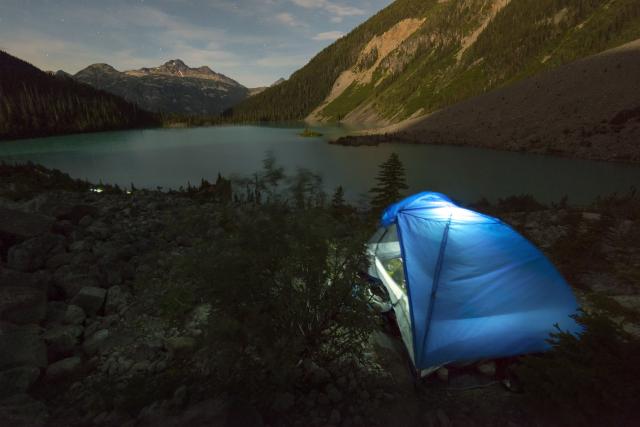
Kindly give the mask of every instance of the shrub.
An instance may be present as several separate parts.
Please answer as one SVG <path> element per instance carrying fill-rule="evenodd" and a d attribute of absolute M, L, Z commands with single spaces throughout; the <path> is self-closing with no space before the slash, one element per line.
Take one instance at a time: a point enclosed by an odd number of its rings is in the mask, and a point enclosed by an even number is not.
<path fill-rule="evenodd" d="M 516 371 L 523 384 L 525 395 L 536 418 L 549 417 L 549 422 L 562 425 L 632 425 L 640 419 L 640 409 L 637 404 L 637 398 L 640 394 L 640 341 L 626 332 L 608 316 L 602 313 L 592 314 L 582 313 L 575 318 L 585 328 L 579 337 L 561 330 L 551 335 L 552 350 L 543 355 L 526 357 L 523 363 Z"/>
<path fill-rule="evenodd" d="M 303 359 L 312 359 L 320 364 L 346 356 L 358 358 L 373 324 L 363 287 L 359 286 L 359 273 L 367 269 L 364 243 L 367 231 L 358 226 L 355 210 L 346 209 L 338 215 L 325 203 L 314 176 L 301 171 L 288 180 L 283 174 L 269 184 L 263 180 L 267 174 L 258 175 L 247 192 L 250 196 L 236 206 L 230 206 L 220 222 L 225 231 L 214 239 L 204 239 L 178 261 L 173 280 L 189 287 L 189 292 L 212 305 L 211 325 L 205 339 L 211 371 L 222 388 L 249 398 L 267 396 L 273 391 L 293 389 L 298 383 L 297 367 Z M 277 187 L 283 188 L 281 192 L 274 194 Z M 259 188 L 261 197 L 255 197 Z"/>

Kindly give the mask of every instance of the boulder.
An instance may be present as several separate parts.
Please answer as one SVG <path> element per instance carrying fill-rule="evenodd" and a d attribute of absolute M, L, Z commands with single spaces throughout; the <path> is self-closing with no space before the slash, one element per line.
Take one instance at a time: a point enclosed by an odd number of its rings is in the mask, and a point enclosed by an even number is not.
<path fill-rule="evenodd" d="M 101 309 L 104 303 L 107 291 L 105 289 L 93 286 L 88 286 L 80 289 L 80 290 L 71 301 L 71 304 L 81 307 L 88 316 L 93 316 Z"/>
<path fill-rule="evenodd" d="M 5 268 L 0 266 L 0 319 L 9 321 L 20 324 L 37 323 L 44 319 L 46 314 L 46 295 L 47 286 L 42 277 L 38 274 L 30 274 Z"/>
<path fill-rule="evenodd" d="M 64 265 L 67 265 L 71 263 L 73 259 L 73 254 L 66 252 L 62 252 L 53 256 L 47 260 L 45 265 L 47 269 L 55 270 Z"/>
<path fill-rule="evenodd" d="M 0 207 L 0 237 L 5 237 L 21 240 L 27 239 L 47 232 L 50 230 L 54 222 L 53 218 L 47 216 L 19 211 Z"/>
<path fill-rule="evenodd" d="M 28 272 L 32 272 L 44 267 L 48 258 L 64 251 L 65 239 L 63 236 L 48 233 L 32 238 L 10 248 L 7 255 L 7 265 L 11 268 L 19 271 Z"/>
<path fill-rule="evenodd" d="M 110 335 L 109 330 L 103 329 L 96 332 L 84 341 L 83 346 L 83 350 L 88 356 L 92 356 L 100 352 L 101 349 L 104 345 Z"/>
<path fill-rule="evenodd" d="M 0 289 L 0 320 L 5 320 L 19 324 L 38 323 L 45 318 L 47 310 L 47 302 L 46 293 L 44 290 L 26 286 L 2 286 Z"/>
<path fill-rule="evenodd" d="M 83 331 L 82 326 L 74 325 L 64 325 L 55 327 L 47 331 L 43 334 L 43 338 L 48 347 L 48 352 L 52 360 L 57 360 L 65 356 L 71 355 L 78 344 Z"/>
<path fill-rule="evenodd" d="M 212 308 L 211 304 L 202 304 L 195 307 L 185 325 L 186 330 L 192 335 L 197 336 L 201 335 L 203 330 L 207 326 L 211 314 Z"/>
<path fill-rule="evenodd" d="M 33 366 L 23 366 L 5 370 L 0 372 L 0 398 L 2 398 L 20 393 L 24 393 L 36 382 L 40 375 L 40 368 Z"/>
<path fill-rule="evenodd" d="M 403 346 L 402 342 L 398 339 L 382 331 L 377 330 L 371 334 L 369 340 L 370 344 L 374 350 L 376 359 L 381 366 L 383 366 L 386 371 L 390 373 L 396 384 L 404 388 L 411 387 L 414 382 L 413 375 L 407 367 L 408 362 L 405 353 L 406 351 Z"/>
<path fill-rule="evenodd" d="M 50 203 L 42 206 L 41 211 L 45 210 L 55 217 L 59 220 L 66 220 L 73 224 L 77 225 L 82 218 L 86 216 L 96 215 L 98 213 L 98 209 L 92 206 L 83 204 L 75 204 L 70 202 L 60 201 L 51 201 Z"/>
<path fill-rule="evenodd" d="M 96 275 L 85 270 L 81 272 L 79 266 L 77 271 L 68 266 L 62 266 L 54 273 L 54 282 L 59 289 L 60 289 L 66 298 L 72 298 L 79 293 L 82 288 L 89 287 L 100 287 L 100 281 Z"/>
<path fill-rule="evenodd" d="M 85 215 L 78 221 L 78 225 L 82 227 L 86 227 L 90 226 L 93 221 L 93 217 L 89 214 L 86 215 Z"/>
<path fill-rule="evenodd" d="M 0 265 L 0 287 L 7 286 L 29 286 L 33 287 L 38 286 L 39 282 L 39 276 L 5 268 Z"/>
<path fill-rule="evenodd" d="M 79 357 L 70 357 L 58 361 L 50 365 L 47 369 L 45 375 L 45 379 L 48 381 L 57 381 L 63 379 L 67 379 L 74 376 L 81 370 L 82 366 L 82 359 Z"/>
<path fill-rule="evenodd" d="M 98 242 L 93 248 L 93 253 L 101 259 L 105 263 L 114 263 L 118 261 L 127 261 L 138 253 L 134 246 L 120 242 L 109 241 L 107 242 Z"/>
<path fill-rule="evenodd" d="M 0 400 L 0 418 L 3 426 L 20 427 L 43 427 L 47 424 L 48 412 L 47 408 L 45 404 L 32 398 L 26 394 L 21 393 L 13 395 L 7 398 Z"/>
<path fill-rule="evenodd" d="M 325 391 L 327 395 L 327 396 L 332 403 L 338 403 L 343 400 L 342 399 L 343 397 L 341 392 L 333 384 L 329 384 L 326 388 Z"/>
<path fill-rule="evenodd" d="M 336 410 L 335 407 L 331 412 L 329 419 L 329 423 L 332 425 L 339 425 L 341 420 L 341 415 L 337 408 Z"/>
<path fill-rule="evenodd" d="M 186 353 L 194 349 L 196 344 L 195 339 L 190 337 L 179 336 L 177 337 L 172 337 L 167 339 L 165 344 L 167 349 L 168 350 L 178 354 Z"/>
<path fill-rule="evenodd" d="M 601 219 L 602 215 L 598 213 L 588 212 L 583 212 L 582 214 L 582 218 L 587 221 L 591 221 L 593 222 L 598 221 Z"/>
<path fill-rule="evenodd" d="M 87 317 L 82 307 L 72 304 L 67 306 L 67 308 L 63 318 L 63 323 L 71 325 L 81 325 Z"/>
<path fill-rule="evenodd" d="M 92 241 L 86 240 L 77 240 L 72 243 L 69 247 L 69 248 L 71 252 L 87 252 L 92 250 L 93 245 Z"/>
<path fill-rule="evenodd" d="M 123 277 L 121 272 L 118 267 L 119 266 L 112 266 L 115 268 L 111 268 L 106 271 L 106 276 L 107 286 L 111 287 L 120 285 L 123 281 Z"/>
<path fill-rule="evenodd" d="M 100 221 L 96 221 L 90 225 L 86 230 L 87 233 L 99 240 L 104 240 L 108 239 L 111 235 L 111 231 L 109 227 L 104 223 Z"/>
<path fill-rule="evenodd" d="M 129 301 L 131 296 L 129 292 L 124 288 L 120 286 L 112 286 L 107 293 L 105 305 L 105 314 L 107 315 L 117 313 L 124 307 L 126 306 Z"/>
<path fill-rule="evenodd" d="M 67 220 L 63 220 L 55 222 L 52 228 L 52 232 L 66 236 L 70 236 L 74 230 L 74 226 L 72 222 Z"/>
<path fill-rule="evenodd" d="M 277 412 L 285 413 L 294 406 L 295 402 L 295 396 L 292 394 L 287 392 L 285 393 L 278 393 L 275 397 L 272 406 L 273 410 Z"/>
<path fill-rule="evenodd" d="M 40 368 L 46 367 L 47 363 L 47 352 L 45 342 L 39 335 L 39 327 L 30 326 L 18 326 L 7 323 L 0 323 L 0 369 L 21 366 L 34 366 Z"/>
<path fill-rule="evenodd" d="M 71 265 L 77 269 L 78 268 L 84 265 L 92 265 L 96 264 L 97 260 L 95 256 L 90 252 L 79 252 L 75 253 L 71 261 Z"/>
<path fill-rule="evenodd" d="M 156 403 L 144 408 L 140 413 L 136 425 L 142 427 L 148 427 L 161 425 L 165 427 L 198 426 L 202 425 L 224 427 L 234 427 L 238 426 L 249 427 L 263 427 L 264 423 L 260 414 L 254 407 L 241 401 L 226 402 L 218 399 L 210 399 L 189 406 L 186 410 L 176 415 L 168 413 L 167 409 Z"/>
<path fill-rule="evenodd" d="M 494 377 L 496 374 L 496 366 L 495 362 L 491 361 L 483 363 L 482 363 L 477 366 L 477 369 L 479 373 L 488 377 Z"/>
<path fill-rule="evenodd" d="M 439 380 L 446 383 L 447 381 L 448 383 L 449 375 L 449 370 L 445 367 L 441 367 L 436 371 L 436 375 Z"/>

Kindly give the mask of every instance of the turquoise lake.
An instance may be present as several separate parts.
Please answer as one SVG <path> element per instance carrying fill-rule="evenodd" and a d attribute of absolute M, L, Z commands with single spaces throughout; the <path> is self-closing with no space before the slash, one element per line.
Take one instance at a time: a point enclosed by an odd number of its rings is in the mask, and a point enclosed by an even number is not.
<path fill-rule="evenodd" d="M 385 144 L 374 147 L 346 147 L 327 144 L 327 139 L 342 135 L 345 131 L 338 127 L 317 129 L 326 136 L 319 138 L 304 138 L 297 135 L 303 129 L 298 126 L 226 126 L 202 128 L 138 130 L 64 136 L 4 142 L 0 143 L 0 161 L 32 161 L 67 172 L 73 177 L 128 186 L 133 182 L 137 187 L 175 189 L 188 183 L 197 184 L 202 178 L 214 180 L 218 173 L 228 177 L 249 175 L 259 170 L 267 152 L 271 152 L 286 169 L 306 168 L 323 176 L 327 192 L 343 184 L 350 200 L 361 200 L 373 184 L 378 167 L 393 152 L 397 152 L 405 166 L 411 193 L 424 190 L 438 191 L 465 202 L 472 202 L 484 197 L 492 200 L 510 195 L 529 194 L 544 202 L 557 201 L 567 194 L 571 203 L 585 204 L 602 195 L 626 191 L 640 183 L 640 167 L 632 165 L 561 158 L 463 147 L 419 145 Z"/>

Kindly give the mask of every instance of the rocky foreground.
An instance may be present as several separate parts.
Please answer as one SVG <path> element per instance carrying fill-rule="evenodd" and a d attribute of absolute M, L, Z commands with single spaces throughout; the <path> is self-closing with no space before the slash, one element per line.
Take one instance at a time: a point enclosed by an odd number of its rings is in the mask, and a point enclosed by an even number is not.
<path fill-rule="evenodd" d="M 304 388 L 263 398 L 261 402 L 243 400 L 212 382 L 206 347 L 201 346 L 210 323 L 218 321 L 209 304 L 199 302 L 183 308 L 180 294 L 158 286 L 155 278 L 167 274 L 173 261 L 201 239 L 217 239 L 224 230 L 214 225 L 196 238 L 174 232 L 176 223 L 196 214 L 219 216 L 223 210 L 219 203 L 193 199 L 187 195 L 145 191 L 113 194 L 60 190 L 34 191 L 26 197 L 8 197 L 16 185 L 0 178 L 0 258 L 0 417 L 4 426 L 95 426 L 218 425 L 222 426 L 305 425 L 359 426 L 368 425 L 508 425 L 538 425 L 527 413 L 510 367 L 516 360 L 487 361 L 478 365 L 443 368 L 421 385 L 414 384 L 401 343 L 383 322 L 370 337 L 365 360 L 321 365 L 310 359 L 300 360 L 296 374 Z M 491 208 L 546 250 L 569 278 L 586 307 L 614 306 L 619 321 L 629 331 L 640 336 L 640 238 L 640 222 L 622 209 L 606 215 L 594 208 L 590 210 L 505 205 Z M 173 316 L 174 311 L 186 312 L 187 316 Z"/>

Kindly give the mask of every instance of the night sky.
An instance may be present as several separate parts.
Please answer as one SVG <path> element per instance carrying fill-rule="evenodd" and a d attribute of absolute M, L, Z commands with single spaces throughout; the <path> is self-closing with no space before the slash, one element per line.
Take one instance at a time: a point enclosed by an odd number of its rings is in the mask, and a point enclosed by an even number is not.
<path fill-rule="evenodd" d="M 160 65 L 170 59 L 180 58 L 192 67 L 206 65 L 250 87 L 270 84 L 282 76 L 286 78 L 339 36 L 349 31 L 388 4 L 391 0 L 116 0 L 0 0 L 0 48 L 45 70 L 64 70 L 73 74 L 91 63 L 108 63 L 121 70 Z"/>

